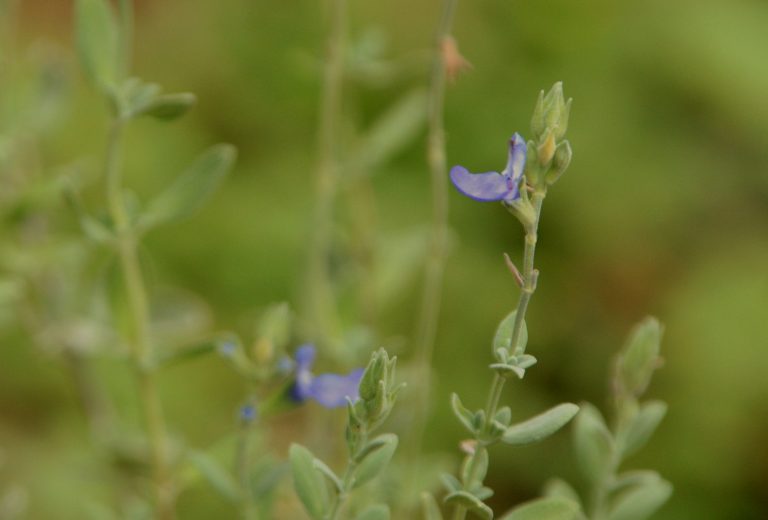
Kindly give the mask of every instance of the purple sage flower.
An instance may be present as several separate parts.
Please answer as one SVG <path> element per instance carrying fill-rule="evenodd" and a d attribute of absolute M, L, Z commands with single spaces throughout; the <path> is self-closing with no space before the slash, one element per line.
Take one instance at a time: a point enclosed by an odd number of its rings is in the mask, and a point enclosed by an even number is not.
<path fill-rule="evenodd" d="M 507 165 L 501 174 L 495 171 L 483 173 L 472 173 L 462 166 L 454 166 L 450 172 L 450 177 L 453 183 L 461 193 L 475 200 L 482 201 L 503 201 L 507 203 L 512 203 L 520 197 L 519 188 L 520 181 L 522 177 L 525 164 L 527 147 L 525 140 L 516 132 L 509 140 L 509 151 Z"/>
<path fill-rule="evenodd" d="M 303 402 L 309 399 L 313 399 L 323 406 L 329 408 L 334 408 L 346 406 L 348 398 L 353 401 L 359 399 L 359 385 L 364 369 L 355 369 L 347 375 L 325 374 L 314 376 L 310 370 L 316 356 L 316 350 L 313 344 L 300 346 L 295 355 L 296 371 L 296 379 L 291 391 L 291 397 L 297 402 Z"/>

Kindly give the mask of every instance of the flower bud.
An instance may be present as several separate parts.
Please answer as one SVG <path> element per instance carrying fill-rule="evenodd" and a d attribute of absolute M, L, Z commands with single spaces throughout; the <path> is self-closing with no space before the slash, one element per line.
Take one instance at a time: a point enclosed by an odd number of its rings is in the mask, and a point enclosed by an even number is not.
<path fill-rule="evenodd" d="M 551 129 L 547 129 L 541 143 L 537 149 L 538 160 L 540 165 L 545 167 L 548 166 L 554 155 L 556 146 L 554 135 Z"/>
<path fill-rule="evenodd" d="M 549 129 L 553 134 L 555 141 L 562 139 L 567 129 L 571 104 L 571 100 L 565 101 L 562 88 L 562 82 L 556 82 L 546 95 L 541 92 L 537 101 L 531 124 L 533 134 L 536 139 L 541 142 L 545 136 L 545 134 Z"/>
<path fill-rule="evenodd" d="M 566 170 L 571 162 L 572 154 L 572 149 L 568 140 L 560 142 L 556 148 L 551 169 L 546 176 L 546 182 L 550 185 L 554 184 Z"/>

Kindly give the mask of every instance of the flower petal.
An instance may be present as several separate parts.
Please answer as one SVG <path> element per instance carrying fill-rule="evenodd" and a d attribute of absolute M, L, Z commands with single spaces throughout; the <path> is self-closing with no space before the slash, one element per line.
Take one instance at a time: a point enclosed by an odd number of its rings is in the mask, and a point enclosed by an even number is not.
<path fill-rule="evenodd" d="M 364 369 L 358 369 L 345 376 L 333 374 L 323 374 L 316 377 L 312 380 L 309 396 L 314 399 L 323 406 L 329 408 L 333 408 L 345 406 L 348 398 L 355 402 L 359 397 L 359 385 Z"/>
<path fill-rule="evenodd" d="M 453 183 L 461 193 L 475 200 L 482 201 L 499 201 L 505 199 L 510 193 L 510 189 L 506 178 L 497 172 L 490 172 L 473 174 L 463 167 L 459 166 L 454 166 L 450 172 L 450 177 Z"/>
<path fill-rule="evenodd" d="M 519 133 L 515 133 L 510 139 L 509 144 L 508 162 L 503 174 L 511 179 L 513 183 L 517 186 L 518 182 L 522 177 L 524 170 L 526 160 L 527 148 L 526 142 Z"/>
<path fill-rule="evenodd" d="M 314 345 L 310 344 L 304 344 L 297 349 L 295 356 L 297 372 L 304 370 L 309 370 L 316 356 L 316 350 Z"/>

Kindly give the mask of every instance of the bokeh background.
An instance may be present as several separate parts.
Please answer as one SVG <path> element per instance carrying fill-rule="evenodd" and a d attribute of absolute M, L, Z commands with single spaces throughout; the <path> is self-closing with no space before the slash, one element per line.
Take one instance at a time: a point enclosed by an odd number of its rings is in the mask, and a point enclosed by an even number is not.
<path fill-rule="evenodd" d="M 756 0 L 534 2 L 481 0 L 459 3 L 454 33 L 472 68 L 448 88 L 445 117 L 448 160 L 481 171 L 503 167 L 506 140 L 513 131 L 526 132 L 537 92 L 561 79 L 574 102 L 568 134 L 575 153 L 571 168 L 551 191 L 544 208 L 538 256 L 542 276 L 529 312 L 530 349 L 540 360 L 522 383 L 509 384 L 504 397 L 522 417 L 564 400 L 594 402 L 606 410 L 610 359 L 635 321 L 650 313 L 665 322 L 664 364 L 648 394 L 668 401 L 670 410 L 652 443 L 629 461 L 627 467 L 654 468 L 675 485 L 674 495 L 657 519 L 768 519 L 768 64 L 768 3 Z M 154 232 L 145 243 L 151 280 L 158 287 L 181 287 L 197 327 L 250 333 L 255 314 L 271 302 L 287 301 L 300 309 L 312 221 L 317 118 L 325 25 L 322 2 L 301 0 L 137 1 L 134 73 L 174 91 L 188 90 L 198 94 L 199 104 L 186 118 L 170 126 L 150 121 L 136 123 L 128 135 L 126 161 L 130 183 L 141 196 L 165 185 L 201 148 L 216 142 L 232 142 L 240 150 L 236 168 L 209 205 L 192 219 Z M 65 357 L 27 328 L 8 303 L 0 329 L 0 489 L 7 501 L 28 502 L 24 519 L 83 518 L 83 496 L 109 497 L 103 456 L 94 456 Z M 434 362 L 433 414 L 428 425 L 428 451 L 447 454 L 448 464 L 458 464 L 457 441 L 464 435 L 449 411 L 448 396 L 458 390 L 466 403 L 482 403 L 488 388 L 489 343 L 497 323 L 515 304 L 517 292 L 500 253 L 521 254 L 522 237 L 518 224 L 498 205 L 476 203 L 450 191 L 452 240 Z M 43 112 L 39 132 L 24 134 L 35 168 L 55 177 L 74 164 L 95 170 L 105 141 L 106 110 L 83 80 L 73 51 L 70 1 L 22 0 L 14 17 L 5 11 L 1 74 L 4 115 L 28 106 Z M 394 265 L 384 278 L 389 294 L 375 321 L 374 337 L 408 361 L 418 308 L 430 197 L 424 130 L 420 126 L 391 159 L 374 166 L 366 206 L 372 215 L 381 265 Z M 350 149 L 367 126 L 407 93 L 425 86 L 439 2 L 351 2 L 349 75 L 345 89 L 345 145 Z M 231 431 L 243 387 L 225 363 L 213 356 L 167 371 L 162 380 L 171 429 L 192 446 L 205 446 Z M 540 444 L 520 449 L 494 448 L 489 479 L 498 508 L 536 495 L 547 476 L 558 475 L 579 482 L 567 432 Z M 39 211 L 61 236 L 78 233 L 64 204 L 52 196 L 4 220 L 0 249 L 20 244 Z M 357 194 L 344 191 L 339 199 L 337 249 L 342 303 L 360 281 L 345 268 Z M 200 486 L 180 497 L 181 518 L 235 517 L 234 510 Z M 130 375 L 110 359 L 98 361 L 101 377 L 126 417 L 135 415 Z M 39 69 L 52 66 L 49 88 L 67 102 L 51 101 L 50 112 L 31 95 Z M 278 437 L 300 435 L 313 424 L 300 417 L 272 425 Z M 30 245 L 24 266 L 46 253 Z M 94 187 L 87 202 L 97 209 L 102 202 Z M 5 137 L 17 130 L 8 119 L 0 123 Z M 350 322 L 359 314 L 351 305 L 344 310 Z"/>

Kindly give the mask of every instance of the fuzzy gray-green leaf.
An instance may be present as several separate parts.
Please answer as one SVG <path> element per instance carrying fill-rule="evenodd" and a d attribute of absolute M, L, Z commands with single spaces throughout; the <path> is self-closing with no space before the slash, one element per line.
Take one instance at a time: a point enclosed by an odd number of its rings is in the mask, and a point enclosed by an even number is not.
<path fill-rule="evenodd" d="M 398 445 L 398 437 L 394 434 L 389 433 L 378 436 L 375 440 L 382 441 L 380 447 L 370 452 L 359 464 L 355 473 L 355 477 L 353 485 L 353 489 L 363 485 L 373 479 L 383 471 L 391 459 Z"/>
<path fill-rule="evenodd" d="M 634 453 L 645 445 L 665 416 L 667 409 L 666 403 L 659 401 L 649 401 L 641 405 L 640 409 L 625 432 L 622 451 L 624 456 L 628 456 Z"/>
<path fill-rule="evenodd" d="M 488 520 L 493 519 L 493 511 L 479 499 L 467 491 L 458 491 L 448 495 L 444 498 L 444 502 L 448 505 L 461 506 L 471 511 L 481 518 Z"/>
<path fill-rule="evenodd" d="M 573 520 L 579 517 L 580 511 L 578 503 L 572 501 L 561 497 L 552 496 L 533 500 L 517 507 L 502 516 L 499 520 Z"/>
<path fill-rule="evenodd" d="M 240 491 L 238 485 L 234 477 L 221 466 L 218 461 L 209 455 L 203 452 L 193 452 L 189 457 L 189 461 L 218 493 L 224 497 L 234 502 L 240 499 Z"/>
<path fill-rule="evenodd" d="M 75 6 L 75 22 L 77 47 L 83 67 L 90 81 L 99 88 L 107 88 L 112 87 L 116 84 L 120 62 L 118 30 L 113 11 L 108 0 L 77 0 Z"/>
<path fill-rule="evenodd" d="M 648 317 L 636 326 L 631 333 L 629 338 L 618 359 L 616 376 L 622 390 L 631 395 L 640 395 L 646 388 L 658 363 L 661 338 L 663 330 L 659 321 L 652 317 Z"/>
<path fill-rule="evenodd" d="M 315 458 L 310 451 L 298 444 L 293 444 L 289 451 L 289 455 L 295 491 L 310 516 L 314 519 L 322 519 L 328 510 L 329 502 L 328 489 L 324 477 L 314 466 Z"/>
<path fill-rule="evenodd" d="M 421 495 L 421 499 L 422 509 L 424 520 L 443 520 L 443 518 L 438 505 L 436 501 L 430 493 L 424 492 Z"/>
<path fill-rule="evenodd" d="M 611 435 L 600 412 L 590 403 L 583 403 L 580 412 L 576 417 L 573 430 L 576 455 L 581 469 L 586 478 L 598 482 L 610 469 L 613 459 L 614 442 Z"/>
<path fill-rule="evenodd" d="M 510 354 L 522 354 L 527 344 L 528 336 L 526 324 L 523 322 L 518 341 L 516 346 L 511 345 L 513 329 L 517 311 L 515 310 L 506 316 L 499 324 L 496 331 L 493 342 L 493 350 L 494 354 L 500 348 L 507 350 Z"/>
<path fill-rule="evenodd" d="M 475 414 L 466 408 L 462 403 L 457 394 L 453 393 L 451 397 L 451 404 L 454 414 L 470 433 L 475 434 L 476 430 L 475 421 Z"/>
<path fill-rule="evenodd" d="M 388 506 L 383 504 L 376 504 L 367 508 L 355 517 L 355 520 L 390 520 L 390 511 Z"/>
<path fill-rule="evenodd" d="M 220 144 L 212 147 L 204 153 L 162 193 L 150 202 L 141 219 L 141 227 L 148 228 L 160 223 L 184 218 L 190 216 L 202 205 L 215 189 L 234 163 L 236 151 L 231 145 Z"/>
<path fill-rule="evenodd" d="M 570 421 L 579 410 L 578 406 L 572 403 L 563 403 L 539 415 L 520 423 L 515 424 L 506 429 L 501 440 L 509 444 L 518 445 L 533 443 L 550 436 Z"/>
<path fill-rule="evenodd" d="M 615 499 L 608 515 L 608 520 L 644 520 L 650 518 L 669 498 L 672 492 L 672 487 L 670 483 L 663 480 L 657 480 L 644 483 L 619 495 Z"/>

